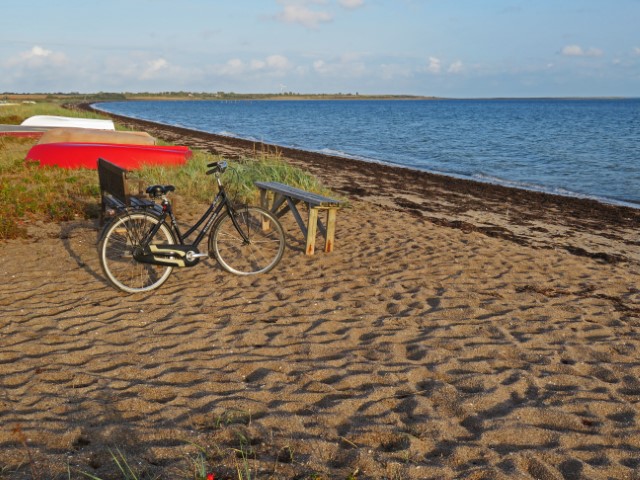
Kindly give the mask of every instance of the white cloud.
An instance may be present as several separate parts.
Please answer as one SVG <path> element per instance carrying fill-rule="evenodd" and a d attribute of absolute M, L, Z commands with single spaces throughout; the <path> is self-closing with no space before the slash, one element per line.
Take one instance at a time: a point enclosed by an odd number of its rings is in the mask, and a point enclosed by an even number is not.
<path fill-rule="evenodd" d="M 364 0 L 339 0 L 339 4 L 345 8 L 351 9 L 355 9 L 364 6 L 365 2 Z"/>
<path fill-rule="evenodd" d="M 165 71 L 169 69 L 170 67 L 169 63 L 163 58 L 152 60 L 146 62 L 146 66 L 139 77 L 144 80 L 147 79 L 151 79 L 157 77 L 163 70 Z"/>
<path fill-rule="evenodd" d="M 50 57 L 54 53 L 51 51 L 43 48 L 39 46 L 34 46 L 30 51 L 22 53 L 21 56 L 26 59 L 35 58 L 43 58 Z"/>
<path fill-rule="evenodd" d="M 452 75 L 460 74 L 467 70 L 467 69 L 461 60 L 456 60 L 450 63 L 434 56 L 429 56 L 426 66 L 420 66 L 413 70 L 417 73 L 426 73 L 434 75 L 440 75 L 444 73 Z"/>
<path fill-rule="evenodd" d="M 53 66 L 55 67 L 64 65 L 68 63 L 68 60 L 64 53 L 55 52 L 36 45 L 29 50 L 24 52 L 22 52 L 15 57 L 9 59 L 7 63 L 11 67 L 22 66 L 32 68 L 36 68 L 48 66 Z"/>
<path fill-rule="evenodd" d="M 441 61 L 441 60 L 435 57 L 429 57 L 429 63 L 427 67 L 427 71 L 434 74 L 438 74 L 440 73 L 442 68 Z"/>
<path fill-rule="evenodd" d="M 239 59 L 229 59 L 227 63 L 220 68 L 219 71 L 220 74 L 223 75 L 233 76 L 244 73 L 246 67 L 243 61 Z"/>
<path fill-rule="evenodd" d="M 327 62 L 321 59 L 313 62 L 313 70 L 317 73 L 326 76 L 332 76 L 344 78 L 353 77 L 359 77 L 365 74 L 367 69 L 365 64 L 357 54 L 351 54 L 347 53 L 336 59 L 329 62 Z"/>
<path fill-rule="evenodd" d="M 582 48 L 578 45 L 569 45 L 564 47 L 561 51 L 562 55 L 569 56 L 583 56 L 584 52 Z"/>
<path fill-rule="evenodd" d="M 279 55 L 271 55 L 263 59 L 253 59 L 246 62 L 237 58 L 231 59 L 217 69 L 217 74 L 224 76 L 236 76 L 251 73 L 264 73 L 274 75 L 280 75 L 285 73 L 292 68 L 292 64 L 285 56 Z"/>
<path fill-rule="evenodd" d="M 448 73 L 456 74 L 462 72 L 463 68 L 463 63 L 459 60 L 454 62 L 449 66 L 448 70 Z"/>
<path fill-rule="evenodd" d="M 317 28 L 322 23 L 332 22 L 333 18 L 331 14 L 325 11 L 312 10 L 309 6 L 311 4 L 325 3 L 323 2 L 308 0 L 278 0 L 283 7 L 283 11 L 277 15 L 277 19 L 285 23 L 300 24 L 308 28 Z"/>
<path fill-rule="evenodd" d="M 330 73 L 330 69 L 326 62 L 322 60 L 317 60 L 313 62 L 313 67 L 316 72 L 323 74 Z"/>
<path fill-rule="evenodd" d="M 196 75 L 197 71 L 187 69 L 180 65 L 176 65 L 163 57 L 153 57 L 141 52 L 131 52 L 127 55 L 111 55 L 98 63 L 91 65 L 85 62 L 83 66 L 88 66 L 83 73 L 92 80 L 85 79 L 83 83 L 103 82 L 116 87 L 124 86 L 127 90 L 133 85 L 138 85 L 145 89 L 161 84 L 169 84 L 184 85 L 185 79 L 193 79 Z"/>
<path fill-rule="evenodd" d="M 273 70 L 281 70 L 279 71 L 290 69 L 291 65 L 290 61 L 285 57 L 281 55 L 272 55 L 266 58 L 266 64 L 267 67 Z"/>
<path fill-rule="evenodd" d="M 600 49 L 591 47 L 587 50 L 583 49 L 581 46 L 573 44 L 575 45 L 568 45 L 562 48 L 561 54 L 565 56 L 584 57 L 600 57 L 605 53 Z"/>
<path fill-rule="evenodd" d="M 634 47 L 633 52 L 636 55 L 640 55 L 640 47 Z"/>

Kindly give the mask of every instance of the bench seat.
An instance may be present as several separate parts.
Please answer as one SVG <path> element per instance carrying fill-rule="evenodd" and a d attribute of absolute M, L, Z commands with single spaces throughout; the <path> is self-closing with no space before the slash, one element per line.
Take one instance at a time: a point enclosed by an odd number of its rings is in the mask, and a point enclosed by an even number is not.
<path fill-rule="evenodd" d="M 305 254 L 313 255 L 315 251 L 315 241 L 318 228 L 325 237 L 325 252 L 333 252 L 337 211 L 345 202 L 293 187 L 289 185 L 277 182 L 254 182 L 260 191 L 260 199 L 262 207 L 269 210 L 279 218 L 291 211 L 306 240 Z M 309 216 L 306 225 L 297 207 L 301 201 L 307 205 Z M 321 210 L 327 211 L 327 226 L 324 226 L 318 215 Z M 269 192 L 273 195 L 273 200 L 270 206 L 267 196 Z"/>

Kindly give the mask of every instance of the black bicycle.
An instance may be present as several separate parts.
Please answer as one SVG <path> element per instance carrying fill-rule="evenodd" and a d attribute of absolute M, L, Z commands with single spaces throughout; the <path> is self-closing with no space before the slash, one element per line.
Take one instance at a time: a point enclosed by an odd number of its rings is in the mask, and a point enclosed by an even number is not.
<path fill-rule="evenodd" d="M 255 206 L 235 206 L 225 191 L 220 177 L 227 167 L 227 162 L 216 162 L 208 164 L 207 175 L 214 174 L 218 185 L 218 192 L 208 209 L 196 223 L 182 235 L 167 194 L 176 190 L 173 185 L 152 185 L 145 190 L 155 202 L 125 208 L 113 218 L 105 228 L 98 246 L 101 266 L 110 283 L 120 290 L 130 293 L 144 292 L 158 288 L 167 280 L 174 267 L 193 267 L 203 258 L 214 256 L 224 269 L 237 275 L 251 275 L 268 272 L 276 266 L 282 257 L 285 246 L 285 234 L 278 220 L 271 212 Z M 197 248 L 209 231 L 208 253 L 201 253 Z M 185 241 L 204 224 L 192 243 Z"/>

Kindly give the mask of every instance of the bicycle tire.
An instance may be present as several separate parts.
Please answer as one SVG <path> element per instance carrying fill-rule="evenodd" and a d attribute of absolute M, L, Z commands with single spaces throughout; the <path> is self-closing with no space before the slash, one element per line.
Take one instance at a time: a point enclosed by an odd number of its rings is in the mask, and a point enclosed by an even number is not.
<path fill-rule="evenodd" d="M 231 219 L 231 212 L 223 216 L 213 228 L 209 238 L 209 251 L 213 252 L 218 262 L 225 270 L 238 275 L 253 275 L 268 272 L 276 266 L 283 256 L 285 245 L 285 236 L 283 228 L 275 215 L 268 211 L 259 207 L 252 206 L 235 209 L 235 217 L 238 224 L 250 241 L 246 243 Z"/>
<path fill-rule="evenodd" d="M 173 269 L 171 266 L 161 266 L 137 262 L 133 257 L 133 249 L 140 244 L 143 235 L 161 220 L 157 217 L 147 212 L 141 211 L 139 212 L 126 212 L 115 217 L 107 227 L 99 244 L 99 256 L 102 269 L 110 283 L 115 287 L 127 293 L 136 293 L 150 291 L 159 287 L 167 280 Z M 163 223 L 151 243 L 162 244 L 177 244 L 174 233 L 167 224 Z"/>

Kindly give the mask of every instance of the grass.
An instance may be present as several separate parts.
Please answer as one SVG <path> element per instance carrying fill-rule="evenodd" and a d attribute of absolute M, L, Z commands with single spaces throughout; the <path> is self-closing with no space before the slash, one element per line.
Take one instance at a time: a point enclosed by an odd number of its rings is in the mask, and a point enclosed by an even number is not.
<path fill-rule="evenodd" d="M 75 448 L 69 452 L 64 471 L 49 477 L 41 474 L 47 470 L 47 463 L 30 444 L 27 435 L 18 424 L 13 430 L 13 435 L 24 451 L 24 459 L 20 465 L 11 467 L 0 467 L 0 478 L 17 478 L 17 474 L 30 472 L 31 478 L 73 479 L 86 478 L 93 480 L 159 480 L 163 479 L 188 480 L 253 480 L 283 478 L 295 478 L 301 480 L 326 480 L 330 478 L 349 480 L 358 480 L 361 472 L 358 467 L 343 475 L 320 473 L 305 466 L 304 459 L 298 460 L 293 448 L 288 444 L 276 449 L 275 445 L 267 446 L 245 428 L 251 421 L 251 413 L 240 410 L 229 410 L 214 418 L 213 433 L 205 446 L 184 440 L 182 459 L 173 459 L 172 464 L 162 466 L 150 459 L 156 455 L 151 451 L 141 451 L 133 445 L 123 448 L 105 445 L 108 461 L 103 464 L 99 450 L 91 454 L 92 459 L 88 464 L 77 461 L 88 453 L 81 454 Z M 299 468 L 295 474 L 289 469 L 286 474 L 280 466 L 296 464 Z M 274 462 L 269 467 L 270 460 Z M 87 470 L 90 466 L 93 472 Z"/>
<path fill-rule="evenodd" d="M 0 240 L 26 237 L 29 222 L 40 220 L 56 222 L 98 217 L 99 211 L 99 190 L 96 170 L 70 170 L 54 167 L 43 167 L 25 164 L 24 159 L 35 140 L 7 136 L 0 139 Z M 230 170 L 222 177 L 227 190 L 236 201 L 243 203 L 257 203 L 258 197 L 253 182 L 257 180 L 283 182 L 309 191 L 328 193 L 312 175 L 283 161 L 276 153 L 256 152 L 255 156 L 229 162 Z M 214 179 L 204 174 L 208 162 L 225 160 L 221 157 L 194 150 L 194 156 L 182 167 L 145 167 L 139 170 L 138 175 L 147 184 L 163 183 L 175 185 L 182 202 L 209 202 L 214 194 Z M 18 124 L 31 115 L 49 115 L 80 116 L 88 118 L 102 118 L 98 114 L 66 109 L 55 103 L 4 106 L 0 110 L 0 123 Z"/>
<path fill-rule="evenodd" d="M 119 471 L 122 476 L 121 478 L 124 480 L 141 480 L 142 476 L 134 469 L 130 466 L 127 460 L 125 455 L 117 448 L 116 452 L 110 451 L 111 456 Z M 93 480 L 101 480 L 100 478 L 85 472 L 80 472 L 85 476 Z"/>
<path fill-rule="evenodd" d="M 316 178 L 302 170 L 288 164 L 278 157 L 265 155 L 257 157 L 247 157 L 234 161 L 227 161 L 230 167 L 222 179 L 226 189 L 236 201 L 244 203 L 255 203 L 258 199 L 254 182 L 259 180 L 266 181 L 277 181 L 310 191 L 321 193 L 329 193 Z M 222 157 L 213 155 L 200 151 L 195 151 L 193 156 L 186 165 L 178 169 L 170 167 L 149 166 L 141 168 L 139 172 L 140 177 L 148 180 L 152 183 L 169 183 L 175 185 L 181 197 L 200 202 L 207 202 L 211 200 L 213 193 L 214 178 L 203 174 L 207 171 L 207 163 L 224 160 Z"/>
<path fill-rule="evenodd" d="M 16 238 L 26 236 L 26 224 L 31 220 L 64 221 L 80 218 L 97 217 L 99 192 L 96 173 L 88 170 L 64 170 L 60 168 L 43 168 L 25 164 L 24 159 L 34 140 L 5 137 L 0 137 L 0 212 L 0 239 Z"/>
<path fill-rule="evenodd" d="M 24 104 L 4 106 L 0 107 L 0 124 L 19 124 L 27 118 L 37 115 L 46 115 L 69 116 L 84 118 L 107 118 L 97 113 L 77 110 L 71 111 L 60 104 L 51 102 L 44 103 Z"/>
<path fill-rule="evenodd" d="M 252 458 L 255 454 L 246 438 L 239 434 L 240 447 L 228 449 L 235 458 L 233 469 L 212 467 L 212 460 L 207 454 L 206 449 L 195 445 L 199 450 L 197 454 L 186 456 L 188 468 L 184 471 L 171 473 L 171 478 L 187 480 L 233 479 L 238 480 L 257 480 L 261 478 L 277 478 L 276 466 L 272 473 L 265 473 L 268 477 L 263 477 L 251 467 Z M 109 454 L 114 468 L 109 478 L 125 480 L 157 480 L 161 478 L 167 478 L 161 473 L 151 471 L 142 467 L 136 467 L 133 461 L 126 456 L 120 449 L 116 448 L 115 451 L 110 449 Z M 313 472 L 303 476 L 295 476 L 301 480 L 322 480 L 327 477 Z M 92 480 L 106 480 L 101 477 L 81 470 L 73 471 Z M 345 480 L 356 480 L 360 470 L 356 469 L 353 473 L 348 475 Z M 68 479 L 72 478 L 72 470 L 68 467 Z"/>

